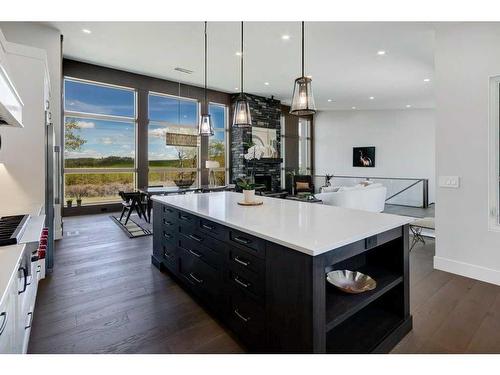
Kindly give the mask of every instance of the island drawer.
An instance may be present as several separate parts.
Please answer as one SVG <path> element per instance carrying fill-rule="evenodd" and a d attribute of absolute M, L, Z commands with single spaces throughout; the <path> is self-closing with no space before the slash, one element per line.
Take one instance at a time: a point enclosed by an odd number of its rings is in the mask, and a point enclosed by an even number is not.
<path fill-rule="evenodd" d="M 166 229 L 164 226 L 161 231 L 161 240 L 163 244 L 167 244 L 167 243 L 171 244 L 176 245 L 177 235 L 177 234 L 174 228 L 170 229 Z"/>
<path fill-rule="evenodd" d="M 231 266 L 236 270 L 248 270 L 258 275 L 263 275 L 265 268 L 265 264 L 263 260 L 252 255 L 246 251 L 240 249 L 232 245 L 227 253 L 228 255 L 228 261 Z"/>
<path fill-rule="evenodd" d="M 219 254 L 195 241 L 194 241 L 183 236 L 180 236 L 178 242 L 178 246 L 182 249 L 186 251 L 192 256 L 204 262 L 215 269 L 220 269 L 222 262 L 222 256 Z"/>
<path fill-rule="evenodd" d="M 177 219 L 175 215 L 164 215 L 162 218 L 162 227 L 167 228 L 173 228 L 177 227 L 178 224 Z"/>
<path fill-rule="evenodd" d="M 182 211 L 181 210 L 178 214 L 178 218 L 179 224 L 190 225 L 196 227 L 199 221 L 198 217 L 195 216 Z"/>
<path fill-rule="evenodd" d="M 163 246 L 162 244 L 162 249 L 163 255 L 162 253 L 164 263 L 171 271 L 176 272 L 176 267 L 177 251 L 175 246 L 174 245 L 170 245 L 164 244 Z"/>
<path fill-rule="evenodd" d="M 237 290 L 231 290 L 229 298 L 227 316 L 229 325 L 235 332 L 240 339 L 250 348 L 255 348 L 257 349 L 262 346 L 265 341 L 265 310 L 254 301 L 254 300 Z"/>
<path fill-rule="evenodd" d="M 223 242 L 213 238 L 209 236 L 204 232 L 192 226 L 184 224 L 179 225 L 179 233 L 189 239 L 209 248 L 214 251 L 222 254 L 225 252 L 226 244 Z"/>
<path fill-rule="evenodd" d="M 182 277 L 191 285 L 193 290 L 203 297 L 214 298 L 216 297 L 220 288 L 219 281 L 220 279 L 219 272 L 209 266 L 185 250 L 179 248 L 179 271 Z"/>
<path fill-rule="evenodd" d="M 265 242 L 264 240 L 248 234 L 235 230 L 231 229 L 229 235 L 229 240 L 232 244 L 236 245 L 242 249 L 260 258 L 265 258 Z"/>
<path fill-rule="evenodd" d="M 251 295 L 260 301 L 264 300 L 264 289 L 265 283 L 264 278 L 257 275 L 251 272 L 242 270 L 235 271 L 231 264 L 227 273 L 229 282 L 232 287 L 240 290 Z"/>
<path fill-rule="evenodd" d="M 225 240 L 227 231 L 224 226 L 202 218 L 200 218 L 199 222 L 199 226 L 200 230 L 209 235 L 220 240 Z"/>
<path fill-rule="evenodd" d="M 169 206 L 163 205 L 161 205 L 162 209 L 163 217 L 168 218 L 176 219 L 178 215 L 178 211 L 175 209 Z"/>

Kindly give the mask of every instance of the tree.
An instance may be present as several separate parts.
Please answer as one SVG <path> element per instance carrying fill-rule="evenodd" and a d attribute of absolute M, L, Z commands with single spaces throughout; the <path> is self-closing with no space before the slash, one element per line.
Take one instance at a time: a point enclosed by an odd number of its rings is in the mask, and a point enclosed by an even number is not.
<path fill-rule="evenodd" d="M 87 141 L 79 135 L 74 132 L 80 130 L 79 124 L 74 120 L 70 120 L 65 123 L 65 151 L 79 151 L 81 148 Z"/>
<path fill-rule="evenodd" d="M 214 160 L 219 162 L 222 167 L 224 165 L 225 147 L 224 142 L 217 140 L 213 140 L 215 141 L 210 141 L 209 146 L 209 155 L 210 159 Z"/>

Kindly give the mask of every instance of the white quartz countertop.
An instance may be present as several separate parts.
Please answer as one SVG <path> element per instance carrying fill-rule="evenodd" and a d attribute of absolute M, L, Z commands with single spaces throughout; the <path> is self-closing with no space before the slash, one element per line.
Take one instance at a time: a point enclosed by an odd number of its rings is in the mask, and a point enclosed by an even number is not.
<path fill-rule="evenodd" d="M 261 206 L 241 206 L 236 203 L 243 200 L 243 194 L 231 192 L 218 192 L 216 193 L 175 195 L 171 196 L 153 196 L 152 199 L 165 204 L 264 239 L 313 256 L 329 251 L 414 221 L 413 218 L 397 215 L 368 212 L 318 204 L 275 198 L 257 197 L 265 202 Z"/>
<path fill-rule="evenodd" d="M 0 246 L 0 306 L 3 301 L 7 288 L 12 277 L 15 277 L 17 271 L 16 267 L 24 251 L 25 243 L 38 241 L 40 237 L 40 233 L 44 223 L 45 215 L 41 213 L 43 207 L 39 204 L 24 204 L 26 205 L 21 205 L 17 208 L 5 209 L 1 208 L 0 217 L 2 216 L 28 214 L 31 215 L 26 225 L 26 229 L 21 238 L 21 243 L 14 245 L 4 246 Z"/>

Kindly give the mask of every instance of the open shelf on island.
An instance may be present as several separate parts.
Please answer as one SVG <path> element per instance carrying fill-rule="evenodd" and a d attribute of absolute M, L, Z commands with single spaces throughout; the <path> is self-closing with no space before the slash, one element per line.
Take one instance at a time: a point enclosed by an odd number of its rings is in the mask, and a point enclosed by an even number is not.
<path fill-rule="evenodd" d="M 405 324 L 404 314 L 390 302 L 393 298 L 397 299 L 402 290 L 397 290 L 404 288 L 402 283 L 390 291 L 349 317 L 329 331 L 326 336 L 326 349 L 327 353 L 368 353 L 380 351 L 380 347 L 384 345 L 384 341 L 396 330 Z"/>
<path fill-rule="evenodd" d="M 326 289 L 326 297 L 325 301 L 326 309 L 325 320 L 327 332 L 334 328 L 359 311 L 404 281 L 402 275 L 396 273 L 378 266 L 364 266 L 355 270 L 372 277 L 377 283 L 377 287 L 373 290 L 358 294 L 349 294 L 341 291 L 327 282 Z"/>

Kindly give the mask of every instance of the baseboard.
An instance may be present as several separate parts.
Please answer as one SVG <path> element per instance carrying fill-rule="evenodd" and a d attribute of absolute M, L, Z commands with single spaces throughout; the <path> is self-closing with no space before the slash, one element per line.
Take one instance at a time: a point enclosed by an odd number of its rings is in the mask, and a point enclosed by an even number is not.
<path fill-rule="evenodd" d="M 434 268 L 440 270 L 456 274 L 478 280 L 497 285 L 500 285 L 500 271 L 467 263 L 462 262 L 445 258 L 434 256 Z"/>

